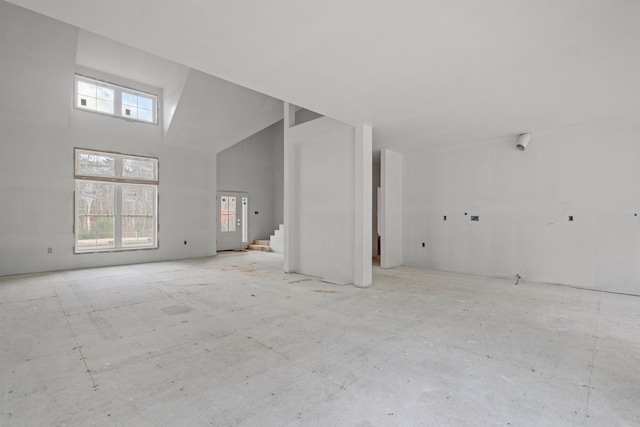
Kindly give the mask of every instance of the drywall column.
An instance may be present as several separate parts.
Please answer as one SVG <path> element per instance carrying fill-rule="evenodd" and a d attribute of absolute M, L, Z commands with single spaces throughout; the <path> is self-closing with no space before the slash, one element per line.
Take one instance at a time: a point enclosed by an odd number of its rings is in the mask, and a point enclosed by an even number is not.
<path fill-rule="evenodd" d="M 381 194 L 382 198 L 381 247 L 381 268 L 391 268 L 402 264 L 402 176 L 402 158 L 401 154 L 388 150 L 382 150 L 381 155 Z"/>
<path fill-rule="evenodd" d="M 354 284 L 359 287 L 366 287 L 372 284 L 372 263 L 371 250 L 372 236 L 372 127 L 362 124 L 355 126 L 355 162 L 354 166 L 355 176 L 355 221 Z"/>
<path fill-rule="evenodd" d="M 216 212 L 209 221 L 213 221 L 212 228 L 213 226 L 213 233 L 210 233 L 209 251 L 209 255 L 217 255 L 217 237 L 220 224 L 219 217 L 220 214 L 217 202 L 217 192 L 215 197 L 209 197 L 209 212 Z M 209 166 L 209 188 L 213 189 L 217 189 L 217 176 L 216 172 L 217 164 L 217 154 L 213 153 L 210 157 Z"/>
<path fill-rule="evenodd" d="M 286 102 L 284 104 L 284 213 L 284 261 L 283 270 L 287 273 L 291 273 L 296 271 L 296 252 L 294 234 L 295 236 L 295 186 L 295 155 L 294 151 L 295 147 L 289 133 L 289 129 L 295 125 L 295 106 Z"/>

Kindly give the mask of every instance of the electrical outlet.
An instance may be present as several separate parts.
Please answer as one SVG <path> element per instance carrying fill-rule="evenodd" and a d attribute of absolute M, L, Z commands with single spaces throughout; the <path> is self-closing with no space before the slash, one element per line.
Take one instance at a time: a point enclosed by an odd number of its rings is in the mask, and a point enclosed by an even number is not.
<path fill-rule="evenodd" d="M 185 239 L 184 244 L 185 245 L 187 245 L 187 241 Z"/>
<path fill-rule="evenodd" d="M 47 247 L 47 252 L 48 254 L 52 254 L 52 249 L 50 246 L 48 249 Z"/>
<path fill-rule="evenodd" d="M 479 216 L 471 216 L 471 221 L 479 221 Z"/>
<path fill-rule="evenodd" d="M 422 247 L 425 247 L 425 242 L 422 242 Z"/>
<path fill-rule="evenodd" d="M 447 216 L 445 214 L 443 217 L 444 222 L 445 221 L 447 220 Z"/>

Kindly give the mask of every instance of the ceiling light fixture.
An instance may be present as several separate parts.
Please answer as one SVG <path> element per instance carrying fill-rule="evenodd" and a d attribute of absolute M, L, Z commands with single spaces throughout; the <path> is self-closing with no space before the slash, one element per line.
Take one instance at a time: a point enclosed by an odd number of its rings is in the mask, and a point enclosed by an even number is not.
<path fill-rule="evenodd" d="M 528 144 L 531 137 L 531 133 L 523 133 L 518 136 L 518 137 L 516 145 L 516 149 L 520 151 L 524 151 Z"/>

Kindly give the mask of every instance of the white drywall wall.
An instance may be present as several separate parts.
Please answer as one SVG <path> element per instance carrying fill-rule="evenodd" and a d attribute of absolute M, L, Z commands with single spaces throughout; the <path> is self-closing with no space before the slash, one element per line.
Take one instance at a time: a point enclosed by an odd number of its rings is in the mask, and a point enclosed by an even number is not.
<path fill-rule="evenodd" d="M 190 70 L 179 100 L 176 105 L 172 120 L 164 138 L 167 144 L 205 150 L 217 153 L 269 126 L 282 119 L 282 101 L 278 100 L 218 78 L 195 70 Z"/>
<path fill-rule="evenodd" d="M 258 239 L 268 239 L 280 225 L 275 218 L 276 204 L 276 170 L 282 177 L 282 160 L 277 166 L 275 153 L 278 146 L 282 147 L 282 120 L 217 154 L 217 180 L 218 190 L 247 192 L 249 196 L 249 211 L 248 220 L 249 242 Z M 282 187 L 280 187 L 280 202 L 282 199 Z M 282 154 L 282 148 L 278 151 Z M 280 213 L 283 211 L 280 205 Z"/>
<path fill-rule="evenodd" d="M 274 220 L 277 225 L 284 224 L 284 127 L 284 120 L 274 124 L 274 143 L 273 158 L 274 186 Z"/>
<path fill-rule="evenodd" d="M 295 217 L 293 235 L 296 256 L 294 271 L 305 274 L 319 277 L 327 281 L 341 284 L 354 283 L 355 177 L 354 173 L 355 151 L 354 143 L 355 131 L 353 127 L 326 117 L 322 117 L 285 130 L 287 137 L 294 148 L 293 152 L 295 168 L 293 172 L 294 198 L 293 212 Z"/>
<path fill-rule="evenodd" d="M 73 75 L 78 68 L 75 63 L 77 29 L 0 1 L 0 68 L 2 77 L 0 86 L 0 275 L 4 275 L 205 256 L 215 254 L 215 156 L 213 152 L 164 145 L 162 126 L 133 122 L 74 109 L 72 105 Z M 160 166 L 159 205 L 159 249 L 108 253 L 74 255 L 73 213 L 73 147 L 112 151 L 158 157 Z M 128 86 L 149 89 L 143 84 L 118 77 L 115 82 Z M 46 253 L 50 246 L 54 253 Z"/>
<path fill-rule="evenodd" d="M 69 109 L 72 100 L 73 76 L 78 29 L 12 5 L 0 0 L 0 117 L 11 123 L 21 123 L 25 125 L 64 128 L 68 127 Z M 51 85 L 52 80 L 61 84 Z"/>
<path fill-rule="evenodd" d="M 380 264 L 382 268 L 390 268 L 403 264 L 403 205 L 404 201 L 403 196 L 403 155 L 389 150 L 382 150 L 381 155 L 381 194 L 382 202 L 381 215 L 382 219 L 381 226 L 381 260 Z"/>
<path fill-rule="evenodd" d="M 640 216 L 640 183 L 640 127 L 637 120 L 621 120 L 613 122 L 601 122 L 568 128 L 534 132 L 525 152 L 515 150 L 515 136 L 498 140 L 421 152 L 414 152 L 404 156 L 404 261 L 406 265 L 490 276 L 515 278 L 518 273 L 526 280 L 566 284 L 610 291 L 640 294 Z M 472 215 L 480 217 L 478 222 L 469 221 Z M 573 222 L 568 221 L 569 214 L 575 218 Z"/>

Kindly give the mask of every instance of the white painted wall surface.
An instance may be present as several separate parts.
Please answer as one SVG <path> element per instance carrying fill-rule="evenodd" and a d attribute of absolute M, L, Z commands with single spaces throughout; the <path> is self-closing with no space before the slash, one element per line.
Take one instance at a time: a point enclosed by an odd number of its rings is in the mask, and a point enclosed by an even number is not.
<path fill-rule="evenodd" d="M 404 157 L 404 223 L 405 227 L 404 260 L 405 265 L 483 275 L 515 278 L 518 273 L 526 280 L 564 284 L 611 291 L 640 294 L 640 174 L 638 164 L 640 157 L 640 126 L 634 121 L 623 120 L 552 130 L 534 132 L 526 152 L 515 151 L 515 137 L 409 154 Z M 479 215 L 479 222 L 470 221 L 470 215 Z M 574 216 L 574 222 L 567 221 L 569 214 Z"/>
<path fill-rule="evenodd" d="M 284 120 L 274 124 L 274 148 L 273 152 L 274 192 L 274 220 L 277 225 L 284 224 Z"/>
<path fill-rule="evenodd" d="M 279 226 L 275 216 L 277 200 L 276 195 L 276 171 L 279 166 L 279 175 L 282 176 L 282 161 L 277 166 L 275 152 L 277 147 L 282 145 L 282 121 L 279 122 L 228 148 L 217 155 L 217 183 L 219 191 L 232 191 L 247 192 L 249 196 L 248 230 L 250 243 L 255 239 L 268 239 Z M 280 188 L 280 202 L 282 199 L 282 188 Z M 283 211 L 280 205 L 280 213 Z"/>
<path fill-rule="evenodd" d="M 382 204 L 381 215 L 382 219 L 381 226 L 381 260 L 380 264 L 382 268 L 390 268 L 404 264 L 403 263 L 403 156 L 399 153 L 388 150 L 382 150 L 381 155 L 381 192 Z"/>
<path fill-rule="evenodd" d="M 215 152 L 165 145 L 162 126 L 131 122 L 120 119 L 77 110 L 72 107 L 72 94 L 78 29 L 0 1 L 0 58 L 0 203 L 0 275 L 4 275 L 206 256 L 215 254 L 215 230 L 214 223 L 216 179 L 215 172 Z M 73 176 L 73 147 L 158 157 L 160 166 L 159 205 L 159 249 L 107 253 L 74 255 L 73 210 L 74 181 Z M 120 78 L 116 82 L 127 86 L 141 87 L 139 83 Z M 53 254 L 46 253 L 50 246 Z"/>
<path fill-rule="evenodd" d="M 318 277 L 330 282 L 342 284 L 354 283 L 355 182 L 354 167 L 355 156 L 354 143 L 355 131 L 353 127 L 326 117 L 322 117 L 285 130 L 294 148 L 293 153 L 295 157 L 294 184 L 295 199 L 294 214 L 294 246 L 297 250 L 295 265 L 295 272 Z"/>

